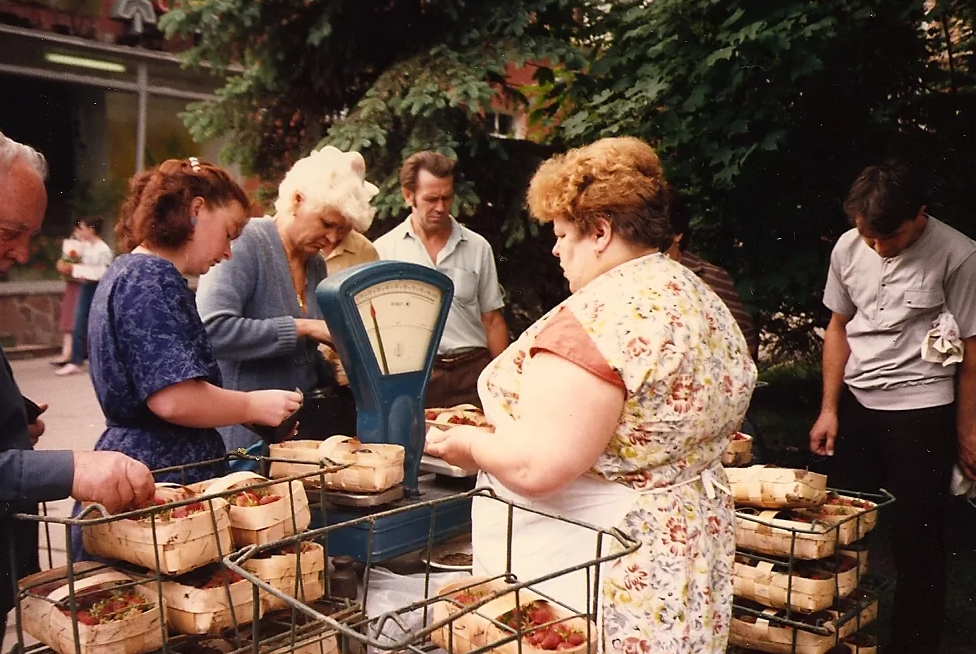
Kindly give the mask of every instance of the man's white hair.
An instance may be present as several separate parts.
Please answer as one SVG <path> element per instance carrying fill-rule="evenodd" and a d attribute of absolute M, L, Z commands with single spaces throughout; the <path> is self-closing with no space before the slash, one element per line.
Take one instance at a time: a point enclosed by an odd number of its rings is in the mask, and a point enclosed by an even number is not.
<path fill-rule="evenodd" d="M 33 148 L 10 139 L 0 132 L 0 174 L 5 173 L 15 161 L 22 160 L 38 173 L 42 181 L 46 180 L 48 172 L 48 166 L 45 157 Z"/>
<path fill-rule="evenodd" d="M 314 210 L 331 208 L 341 213 L 356 231 L 365 232 L 371 225 L 374 215 L 370 201 L 378 192 L 378 188 L 365 180 L 365 161 L 359 152 L 343 152 L 332 146 L 326 146 L 295 163 L 280 184 L 278 197 L 275 203 L 276 212 L 280 214 L 293 213 L 298 195 Z"/>

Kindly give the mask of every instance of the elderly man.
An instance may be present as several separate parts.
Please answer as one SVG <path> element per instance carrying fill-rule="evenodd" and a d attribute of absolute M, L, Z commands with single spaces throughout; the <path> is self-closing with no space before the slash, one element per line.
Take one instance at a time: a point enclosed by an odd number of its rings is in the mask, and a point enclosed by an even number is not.
<path fill-rule="evenodd" d="M 860 490 L 889 489 L 897 499 L 890 511 L 897 583 L 892 621 L 891 653 L 937 652 L 942 631 L 946 581 L 945 524 L 951 469 L 955 458 L 967 476 L 976 480 L 976 293 L 976 244 L 966 236 L 927 214 L 924 187 L 912 171 L 898 163 L 865 168 L 851 187 L 843 208 L 854 228 L 842 235 L 832 251 L 823 302 L 832 313 L 823 344 L 823 395 L 821 412 L 809 435 L 812 452 L 832 457 L 829 472 L 832 486 Z M 945 311 L 954 317 L 965 356 L 959 366 L 922 356 L 922 343 Z"/>
<path fill-rule="evenodd" d="M 427 392 L 426 407 L 437 407 L 468 403 L 480 406 L 477 389 L 478 376 L 491 360 L 507 347 L 509 340 L 508 329 L 501 311 L 504 305 L 491 246 L 483 237 L 458 223 L 449 213 L 454 199 L 454 161 L 436 152 L 424 151 L 410 156 L 402 165 L 400 173 L 401 192 L 412 212 L 405 221 L 377 240 L 375 244 L 381 258 L 415 263 L 433 268 L 449 276 L 454 284 L 454 297 Z"/>
<path fill-rule="evenodd" d="M 17 566 L 14 573 L 19 578 L 38 569 L 37 524 L 10 518 L 11 513 L 35 513 L 37 503 L 65 498 L 70 495 L 79 500 L 99 502 L 112 511 L 150 500 L 154 491 L 153 477 L 143 464 L 115 452 L 34 451 L 33 446 L 44 431 L 43 421 L 37 419 L 29 424 L 24 400 L 13 378 L 11 368 L 0 349 L 0 635 L 4 633 L 7 614 L 13 605 L 10 559 L 10 535 L 14 538 Z M 7 138 L 0 132 L 0 207 L 0 273 L 6 273 L 14 263 L 27 263 L 29 239 L 39 230 L 44 217 L 47 201 L 44 185 L 47 169 L 45 158 L 31 148 Z"/>

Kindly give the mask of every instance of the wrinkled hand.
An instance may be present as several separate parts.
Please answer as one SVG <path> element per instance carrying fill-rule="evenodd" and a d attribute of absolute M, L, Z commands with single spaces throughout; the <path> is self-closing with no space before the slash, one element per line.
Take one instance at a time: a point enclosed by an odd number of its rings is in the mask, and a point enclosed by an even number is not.
<path fill-rule="evenodd" d="M 425 453 L 438 458 L 452 465 L 457 466 L 465 470 L 476 470 L 480 468 L 473 458 L 471 449 L 472 439 L 485 437 L 483 430 L 470 426 L 458 426 L 445 431 L 433 430 L 428 434 L 425 445 Z"/>
<path fill-rule="evenodd" d="M 247 393 L 249 408 L 249 419 L 245 421 L 271 427 L 277 427 L 296 410 L 301 406 L 302 395 L 296 391 L 273 390 L 260 390 Z"/>
<path fill-rule="evenodd" d="M 40 437 L 44 432 L 46 427 L 44 421 L 38 418 L 36 421 L 28 425 L 28 432 L 32 446 L 36 445 Z"/>
<path fill-rule="evenodd" d="M 839 424 L 837 415 L 832 413 L 821 413 L 810 432 L 810 451 L 815 454 L 823 456 L 833 456 L 834 452 L 834 446 Z"/>
<path fill-rule="evenodd" d="M 155 484 L 149 469 L 143 464 L 120 453 L 108 451 L 74 452 L 74 477 L 72 487 L 72 495 L 76 500 L 100 503 L 111 513 L 141 505 L 152 500 L 155 490 Z"/>
<path fill-rule="evenodd" d="M 960 434 L 959 439 L 959 447 L 958 464 L 960 469 L 967 478 L 976 482 L 976 434 L 970 434 L 964 435 Z"/>

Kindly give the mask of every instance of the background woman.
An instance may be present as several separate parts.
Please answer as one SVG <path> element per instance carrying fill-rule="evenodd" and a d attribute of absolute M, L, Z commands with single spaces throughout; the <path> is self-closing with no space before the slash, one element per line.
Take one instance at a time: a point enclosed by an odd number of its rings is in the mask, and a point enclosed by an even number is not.
<path fill-rule="evenodd" d="M 85 217 L 78 221 L 75 232 L 81 243 L 80 261 L 76 263 L 58 262 L 58 270 L 80 283 L 75 309 L 72 328 L 71 357 L 69 362 L 54 373 L 60 376 L 83 373 L 83 364 L 87 350 L 87 337 L 90 307 L 99 281 L 114 258 L 111 249 L 101 237 L 102 219 L 98 217 Z"/>
<path fill-rule="evenodd" d="M 73 228 L 71 236 L 62 242 L 62 254 L 55 267 L 65 280 L 65 291 L 59 307 L 59 330 L 62 335 L 62 348 L 60 356 L 50 361 L 53 366 L 60 367 L 71 362 L 72 345 L 72 334 L 77 300 L 81 283 L 71 278 L 70 271 L 63 264 L 72 264 L 80 262 L 80 253 L 81 245 L 77 225 Z"/>
<path fill-rule="evenodd" d="M 334 384 L 317 344 L 330 341 L 328 331 L 314 297 L 315 288 L 326 276 L 326 262 L 319 252 L 339 244 L 351 229 L 366 231 L 374 214 L 369 202 L 378 189 L 365 181 L 365 162 L 356 152 L 345 153 L 329 146 L 297 162 L 280 184 L 275 217 L 251 220 L 234 246 L 234 257 L 216 266 L 201 278 L 197 293 L 197 306 L 211 340 L 227 387 L 243 390 L 269 388 L 296 389 L 307 393 L 324 384 Z M 239 426 L 220 430 L 229 451 L 258 445 L 258 436 Z"/>
<path fill-rule="evenodd" d="M 299 406 L 300 396 L 295 392 L 273 391 L 246 393 L 223 389 L 220 371 L 184 275 L 200 275 L 231 255 L 230 242 L 239 235 L 247 220 L 249 203 L 245 193 L 224 170 L 192 158 L 188 160 L 168 160 L 157 168 L 134 176 L 115 232 L 122 254 L 112 263 L 98 287 L 92 306 L 89 331 L 90 371 L 98 399 L 107 420 L 107 428 L 94 449 L 120 451 L 145 463 L 151 469 L 193 463 L 224 456 L 225 449 L 216 428 L 245 421 L 276 426 Z M 193 482 L 224 473 L 222 465 L 219 469 L 192 469 L 184 481 Z M 184 480 L 179 474 L 172 474 L 172 481 Z"/>
<path fill-rule="evenodd" d="M 533 177 L 528 194 L 529 209 L 538 220 L 553 223 L 556 255 L 573 294 L 531 327 L 484 371 L 479 382 L 480 396 L 497 432 L 489 439 L 473 428 L 458 427 L 428 441 L 427 452 L 464 467 L 482 469 L 480 482 L 492 485 L 501 496 L 516 498 L 545 510 L 607 528 L 617 527 L 643 544 L 639 550 L 604 567 L 597 598 L 603 652 L 725 653 L 731 607 L 734 530 L 732 499 L 720 489 L 727 483 L 719 459 L 746 411 L 757 373 L 744 338 L 725 305 L 695 274 L 663 254 L 672 242 L 663 177 L 657 156 L 649 146 L 634 138 L 605 139 L 546 161 Z M 596 542 L 578 527 L 519 512 L 513 528 L 513 572 L 523 580 L 594 558 Z M 473 510 L 475 574 L 497 574 L 505 571 L 507 510 L 501 503 L 479 500 Z M 578 574 L 555 579 L 546 590 L 579 609 L 589 606 L 585 577 Z"/>

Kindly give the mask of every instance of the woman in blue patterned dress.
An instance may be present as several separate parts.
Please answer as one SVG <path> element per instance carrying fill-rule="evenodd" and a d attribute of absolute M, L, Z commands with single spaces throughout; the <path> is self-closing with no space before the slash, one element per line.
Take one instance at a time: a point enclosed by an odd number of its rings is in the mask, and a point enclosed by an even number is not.
<path fill-rule="evenodd" d="M 242 392 L 222 388 L 222 376 L 184 275 L 200 275 L 231 255 L 230 242 L 239 235 L 247 221 L 250 203 L 241 187 L 221 168 L 193 159 L 167 161 L 155 169 L 138 174 L 130 182 L 129 195 L 116 228 L 118 247 L 125 253 L 116 259 L 102 278 L 92 304 L 89 330 L 90 374 L 108 426 L 94 449 L 120 451 L 144 463 L 151 469 L 196 463 L 224 456 L 226 450 L 216 428 L 246 421 L 275 427 L 300 406 L 300 394 L 291 391 L 273 390 Z M 223 465 L 192 468 L 184 474 L 157 475 L 157 480 L 190 483 L 225 473 Z"/>

